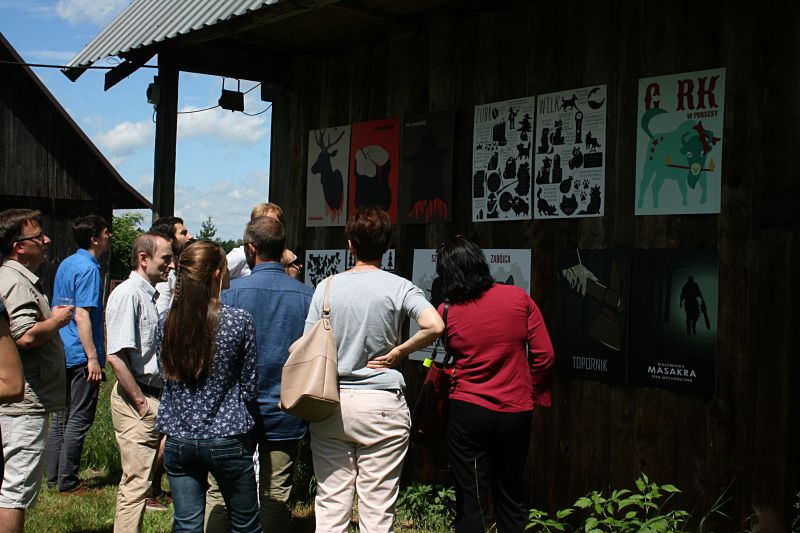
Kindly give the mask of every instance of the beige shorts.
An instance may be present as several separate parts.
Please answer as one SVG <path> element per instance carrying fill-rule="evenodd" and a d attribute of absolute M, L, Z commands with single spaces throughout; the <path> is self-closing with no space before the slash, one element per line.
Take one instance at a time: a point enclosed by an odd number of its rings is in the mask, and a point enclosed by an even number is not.
<path fill-rule="evenodd" d="M 14 416 L 0 415 L 0 427 L 2 431 L 3 451 L 5 462 L 2 487 L 0 491 L 0 508 L 27 509 L 33 505 L 39 493 L 43 477 L 43 468 L 45 460 L 45 449 L 48 431 L 49 414 L 38 414 L 34 415 L 18 415 Z"/>

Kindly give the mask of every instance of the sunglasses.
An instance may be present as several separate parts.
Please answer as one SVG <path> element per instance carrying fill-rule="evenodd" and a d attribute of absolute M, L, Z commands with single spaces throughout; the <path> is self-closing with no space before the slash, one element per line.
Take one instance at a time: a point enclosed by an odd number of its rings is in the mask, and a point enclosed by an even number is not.
<path fill-rule="evenodd" d="M 184 236 L 188 234 L 189 232 L 189 230 L 187 229 L 183 229 L 178 231 L 179 234 Z"/>
<path fill-rule="evenodd" d="M 15 242 L 20 243 L 18 242 L 23 242 L 29 240 L 37 240 L 43 243 L 44 241 L 45 236 L 44 232 L 41 231 L 35 235 L 27 237 L 21 238 L 16 239 Z"/>

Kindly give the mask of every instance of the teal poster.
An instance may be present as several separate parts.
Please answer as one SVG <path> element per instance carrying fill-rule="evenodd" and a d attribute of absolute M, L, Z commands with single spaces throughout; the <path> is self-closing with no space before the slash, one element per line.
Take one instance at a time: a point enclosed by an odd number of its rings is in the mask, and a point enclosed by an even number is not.
<path fill-rule="evenodd" d="M 638 93 L 636 179 L 636 215 L 658 215 L 719 213 L 722 168 L 724 108 L 725 102 L 725 68 L 640 79 Z"/>

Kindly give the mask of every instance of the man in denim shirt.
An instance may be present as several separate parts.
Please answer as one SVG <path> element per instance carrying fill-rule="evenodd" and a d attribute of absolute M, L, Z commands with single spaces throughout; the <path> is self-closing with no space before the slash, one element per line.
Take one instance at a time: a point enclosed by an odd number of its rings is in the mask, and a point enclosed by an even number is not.
<path fill-rule="evenodd" d="M 257 217 L 247 224 L 244 236 L 244 248 L 251 274 L 231 281 L 230 289 L 222 293 L 222 303 L 244 309 L 252 314 L 255 321 L 258 355 L 258 402 L 259 414 L 256 418 L 256 428 L 258 432 L 261 521 L 264 531 L 289 531 L 290 512 L 287 505 L 292 485 L 293 469 L 299 443 L 308 428 L 305 422 L 278 409 L 282 368 L 288 355 L 288 348 L 297 339 L 302 336 L 313 290 L 288 275 L 280 262 L 285 246 L 284 224 L 271 217 Z M 207 531 L 219 531 L 213 519 Z"/>

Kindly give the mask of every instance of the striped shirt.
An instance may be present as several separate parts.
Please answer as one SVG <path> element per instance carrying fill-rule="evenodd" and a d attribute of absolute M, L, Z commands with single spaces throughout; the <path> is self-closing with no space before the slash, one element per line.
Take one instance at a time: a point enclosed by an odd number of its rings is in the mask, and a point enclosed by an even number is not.
<path fill-rule="evenodd" d="M 151 387 L 162 388 L 162 382 L 157 358 L 156 339 L 159 318 L 155 303 L 160 295 L 151 284 L 136 272 L 131 272 L 129 278 L 117 287 L 111 294 L 106 305 L 106 322 L 107 354 L 115 354 L 125 349 L 129 350 L 128 357 L 132 373 L 137 382 Z"/>

